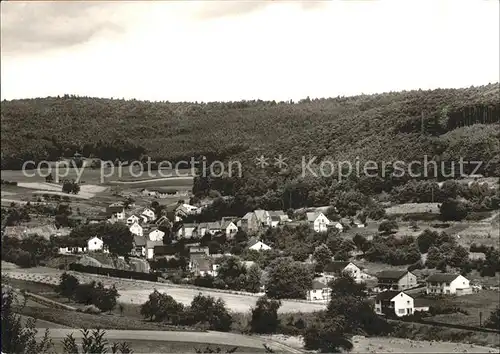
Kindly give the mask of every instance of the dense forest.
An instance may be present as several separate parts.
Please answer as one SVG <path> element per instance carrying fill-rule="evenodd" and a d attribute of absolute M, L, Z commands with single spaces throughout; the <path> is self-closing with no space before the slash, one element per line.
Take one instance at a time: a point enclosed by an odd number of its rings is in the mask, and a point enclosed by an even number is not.
<path fill-rule="evenodd" d="M 425 154 L 430 159 L 447 162 L 460 160 L 497 161 L 500 151 L 500 108 L 498 83 L 484 86 L 456 89 L 419 90 L 323 99 L 304 99 L 298 102 L 253 101 L 197 103 L 177 103 L 79 97 L 70 95 L 2 102 L 1 122 L 2 130 L 1 169 L 19 169 L 25 160 L 56 160 L 61 157 L 68 157 L 79 151 L 83 156 L 112 160 L 143 159 L 148 156 L 155 160 L 179 161 L 204 156 L 209 160 L 238 160 L 242 162 L 244 178 L 211 178 L 197 179 L 194 190 L 199 195 L 215 190 L 227 195 L 263 196 L 291 184 L 314 193 L 332 184 L 332 180 L 311 181 L 300 177 L 302 156 L 317 156 L 316 163 L 326 158 L 353 161 L 358 157 L 363 161 L 422 160 Z M 488 175 L 498 175 L 498 163 L 484 164 L 477 173 Z M 261 154 L 270 158 L 271 165 L 265 169 L 256 169 L 255 158 Z M 288 168 L 279 169 L 272 166 L 273 158 L 280 154 L 287 158 Z M 390 189 L 396 184 L 407 182 L 402 180 L 377 187 L 378 191 Z"/>

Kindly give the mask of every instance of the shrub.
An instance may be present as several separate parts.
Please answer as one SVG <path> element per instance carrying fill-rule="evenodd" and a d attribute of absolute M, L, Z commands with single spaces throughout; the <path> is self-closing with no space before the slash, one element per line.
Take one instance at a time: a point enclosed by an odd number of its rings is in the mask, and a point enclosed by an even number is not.
<path fill-rule="evenodd" d="M 77 278 L 65 272 L 61 275 L 60 280 L 60 282 L 58 286 L 58 292 L 63 296 L 69 298 L 73 298 L 77 289 L 79 285 L 79 282 Z"/>
<path fill-rule="evenodd" d="M 100 314 L 101 312 L 101 310 L 96 306 L 92 304 L 90 305 L 88 305 L 83 308 L 82 312 L 92 314 Z"/>

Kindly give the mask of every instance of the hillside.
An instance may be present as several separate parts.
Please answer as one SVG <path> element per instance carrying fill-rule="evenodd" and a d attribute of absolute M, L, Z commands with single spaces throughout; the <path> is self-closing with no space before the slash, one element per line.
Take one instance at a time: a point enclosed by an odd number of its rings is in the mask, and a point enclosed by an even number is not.
<path fill-rule="evenodd" d="M 195 184 L 195 188 L 222 190 L 223 194 L 235 194 L 238 188 L 250 188 L 247 194 L 257 197 L 277 188 L 285 180 L 292 181 L 299 175 L 302 156 L 316 155 L 319 159 L 330 156 L 336 161 L 358 157 L 362 160 L 392 161 L 397 160 L 422 160 L 423 156 L 438 157 L 445 161 L 464 159 L 488 161 L 500 153 L 500 121 L 499 84 L 490 84 L 485 86 L 460 89 L 440 89 L 429 91 L 411 91 L 321 99 L 305 99 L 297 103 L 256 101 L 199 103 L 178 103 L 107 99 L 69 96 L 8 101 L 2 102 L 2 169 L 19 169 L 24 159 L 53 160 L 63 156 L 72 156 L 75 151 L 108 160 L 127 160 L 149 155 L 152 159 L 176 161 L 202 155 L 219 160 L 238 159 L 242 162 L 245 183 L 220 186 L 213 180 L 208 187 Z M 291 168 L 278 174 L 276 169 L 255 170 L 255 157 L 262 155 L 272 158 L 282 153 Z M 494 173 L 495 164 L 478 171 L 489 176 Z"/>

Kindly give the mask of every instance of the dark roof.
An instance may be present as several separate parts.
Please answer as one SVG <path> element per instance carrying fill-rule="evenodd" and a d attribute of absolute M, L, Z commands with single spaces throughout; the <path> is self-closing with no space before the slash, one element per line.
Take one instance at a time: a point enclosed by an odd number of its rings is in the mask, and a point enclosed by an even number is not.
<path fill-rule="evenodd" d="M 248 241 L 248 247 L 251 247 L 259 242 L 259 240 L 255 237 L 251 237 Z"/>
<path fill-rule="evenodd" d="M 390 300 L 394 298 L 396 296 L 402 292 L 400 291 L 386 291 L 379 293 L 376 297 L 376 301 Z M 405 293 L 407 295 L 411 297 L 412 296 Z"/>
<path fill-rule="evenodd" d="M 377 274 L 377 278 L 390 279 L 398 280 L 408 273 L 408 271 L 406 270 L 385 270 L 387 271 L 382 271 Z"/>
<path fill-rule="evenodd" d="M 311 289 L 313 290 L 317 290 L 327 288 L 329 287 L 325 284 L 317 280 L 313 280 Z"/>
<path fill-rule="evenodd" d="M 134 236 L 134 244 L 137 246 L 145 246 L 146 244 L 146 238 L 144 237 L 138 236 Z"/>
<path fill-rule="evenodd" d="M 430 276 L 425 280 L 428 282 L 450 282 L 454 280 L 458 277 L 458 274 L 441 273 L 437 273 Z"/>
<path fill-rule="evenodd" d="M 327 265 L 326 266 L 324 270 L 326 272 L 336 273 L 340 272 L 351 262 L 347 261 L 336 261 L 332 262 Z"/>

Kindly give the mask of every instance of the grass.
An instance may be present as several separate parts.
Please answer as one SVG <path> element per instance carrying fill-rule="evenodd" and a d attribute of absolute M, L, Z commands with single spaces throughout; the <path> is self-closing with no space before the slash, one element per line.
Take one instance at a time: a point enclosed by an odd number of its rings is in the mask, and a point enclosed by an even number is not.
<path fill-rule="evenodd" d="M 151 330 L 174 331 L 200 331 L 200 329 L 183 326 L 176 326 L 155 322 L 151 322 L 141 319 L 123 316 L 112 313 L 92 314 L 53 308 L 46 308 L 31 306 L 26 306 L 20 310 L 20 314 L 38 319 L 63 325 L 74 328 L 97 328 L 123 330 Z"/>
<path fill-rule="evenodd" d="M 478 293 L 456 297 L 452 297 L 445 302 L 452 306 L 456 306 L 468 312 L 468 315 L 459 313 L 438 315 L 428 319 L 438 322 L 474 326 L 480 326 L 480 313 L 482 313 L 482 324 L 484 325 L 485 321 L 489 318 L 490 314 L 500 303 L 498 292 L 493 290 L 483 290 Z"/>
<path fill-rule="evenodd" d="M 220 348 L 222 353 L 223 353 L 230 349 L 234 348 L 234 346 L 209 344 L 205 343 L 197 343 L 175 342 L 167 341 L 169 342 L 140 340 L 131 340 L 127 342 L 135 353 L 191 353 L 195 352 L 195 349 L 199 349 L 203 350 L 208 347 L 213 350 Z M 238 347 L 235 353 L 254 353 L 265 352 L 264 348 L 252 348 Z M 62 352 L 63 349 L 61 341 L 54 341 L 54 348 L 56 352 Z M 116 341 L 110 341 L 111 344 Z"/>

